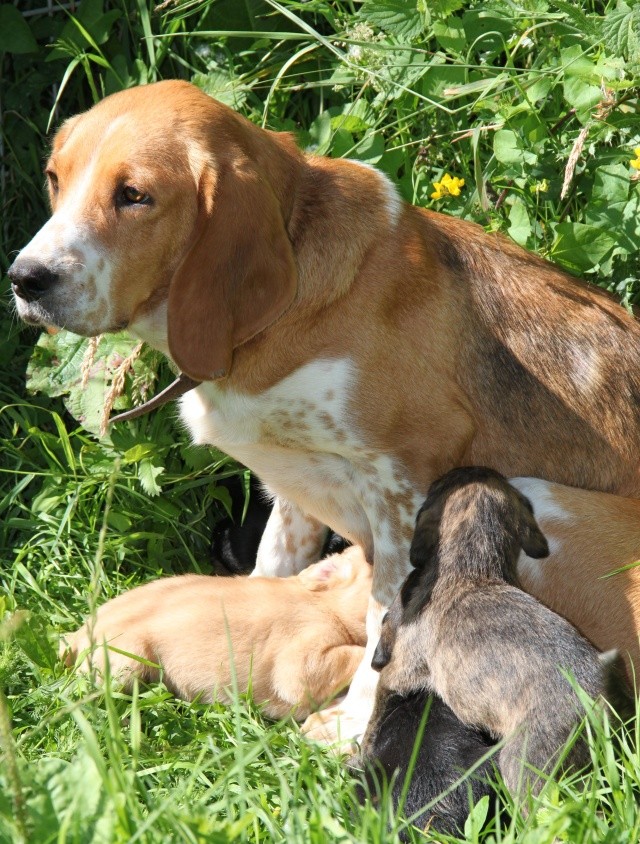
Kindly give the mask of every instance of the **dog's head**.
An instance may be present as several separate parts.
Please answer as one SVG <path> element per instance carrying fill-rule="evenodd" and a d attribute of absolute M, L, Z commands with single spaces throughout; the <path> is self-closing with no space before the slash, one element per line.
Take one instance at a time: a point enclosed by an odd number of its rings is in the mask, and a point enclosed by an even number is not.
<path fill-rule="evenodd" d="M 547 557 L 549 553 L 548 544 L 536 522 L 531 503 L 499 473 L 485 467 L 469 467 L 452 470 L 431 485 L 425 502 L 418 513 L 410 557 L 413 566 L 425 571 L 437 565 L 442 573 L 503 578 L 510 582 L 516 582 L 516 565 L 521 548 L 531 558 Z"/>
<path fill-rule="evenodd" d="M 151 322 L 157 347 L 169 352 L 181 369 L 196 380 L 209 380 L 229 372 L 233 349 L 266 328 L 291 305 L 297 290 L 296 266 L 286 228 L 300 156 L 289 137 L 263 131 L 186 82 L 167 81 L 114 94 L 85 113 L 66 121 L 57 133 L 46 169 L 52 216 L 18 256 L 9 271 L 19 315 L 30 324 L 62 326 L 85 337 Z"/>

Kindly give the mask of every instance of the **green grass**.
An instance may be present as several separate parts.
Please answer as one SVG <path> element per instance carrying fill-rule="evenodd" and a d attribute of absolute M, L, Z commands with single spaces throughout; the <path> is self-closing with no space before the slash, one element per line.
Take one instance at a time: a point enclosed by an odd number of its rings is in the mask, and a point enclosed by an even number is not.
<path fill-rule="evenodd" d="M 3 270 L 47 216 L 41 173 L 49 126 L 123 87 L 167 77 L 189 78 L 260 125 L 296 132 L 300 145 L 334 157 L 348 155 L 373 163 L 389 174 L 407 200 L 503 230 L 519 243 L 612 291 L 627 305 L 640 301 L 640 172 L 630 165 L 640 144 L 640 5 L 593 1 L 547 3 L 543 0 L 431 0 L 427 3 L 335 0 L 197 0 L 172 3 L 159 11 L 147 0 L 82 0 L 73 16 L 56 7 L 52 14 L 3 17 L 0 28 L 1 181 L 0 264 Z M 98 439 L 72 417 L 80 399 L 76 381 L 66 396 L 52 374 L 58 365 L 76 373 L 84 349 L 63 333 L 41 343 L 32 357 L 37 334 L 17 324 L 3 277 L 0 357 L 0 842 L 264 842 L 393 841 L 405 821 L 395 818 L 383 793 L 379 809 L 356 807 L 351 777 L 334 754 L 306 743 L 294 723 L 270 724 L 244 699 L 228 708 L 175 702 L 160 685 L 127 696 L 64 672 L 56 657 L 58 635 L 78 625 L 97 603 L 156 576 L 190 571 L 207 572 L 210 529 L 225 508 L 225 496 L 215 481 L 238 469 L 213 449 L 190 447 L 171 407 L 127 425 L 111 439 Z M 504 796 L 505 814 L 479 834 L 480 805 L 463 841 L 624 844 L 640 840 L 639 759 L 635 742 L 625 732 L 617 755 L 604 727 L 590 726 L 594 768 L 584 780 L 555 777 L 525 818 Z M 158 360 L 146 352 L 127 384 L 124 403 L 154 382 Z M 444 173 L 466 180 L 459 197 L 431 198 Z M 582 134 L 586 136 L 564 196 L 565 167 Z M 25 13 L 47 5 L 41 0 L 20 0 Z M 26 393 L 26 380 L 41 392 Z"/>

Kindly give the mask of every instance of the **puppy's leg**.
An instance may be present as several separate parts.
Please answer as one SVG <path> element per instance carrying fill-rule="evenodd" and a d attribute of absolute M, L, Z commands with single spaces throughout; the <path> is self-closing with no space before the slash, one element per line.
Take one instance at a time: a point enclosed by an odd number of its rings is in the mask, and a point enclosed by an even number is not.
<path fill-rule="evenodd" d="M 107 661 L 110 674 L 116 684 L 126 690 L 130 689 L 135 678 L 148 682 L 156 682 L 159 678 L 159 669 L 149 664 L 154 662 L 153 656 L 147 643 L 133 631 L 128 632 L 116 631 L 108 632 L 108 604 L 107 611 L 101 619 L 101 623 L 92 628 L 89 622 L 74 633 L 64 636 L 60 644 L 59 655 L 68 667 L 73 667 L 80 658 L 77 668 L 82 674 L 95 671 L 97 680 L 101 681 L 105 678 Z"/>
<path fill-rule="evenodd" d="M 292 705 L 299 703 L 294 716 L 301 721 L 345 689 L 352 680 L 364 654 L 364 647 L 358 645 L 344 644 L 328 647 L 319 653 L 317 639 L 297 642 L 289 660 L 285 656 L 279 661 L 280 667 L 274 679 L 279 694 Z M 303 660 L 300 671 L 292 671 L 292 665 Z"/>
<path fill-rule="evenodd" d="M 281 498 L 276 498 L 272 512 L 268 520 L 258 551 L 256 564 L 252 576 L 278 577 L 295 575 L 320 558 L 323 546 L 329 529 L 312 516 L 307 515 L 297 506 Z"/>
<path fill-rule="evenodd" d="M 544 775 L 549 775 L 558 761 L 563 750 L 572 732 L 571 724 L 544 724 L 538 723 L 522 729 L 508 740 L 499 755 L 499 769 L 505 783 L 513 795 L 525 800 L 530 792 L 534 797 L 540 792 L 546 781 Z M 586 766 L 590 760 L 587 746 L 583 738 L 579 736 L 562 762 L 562 768 L 578 770 Z M 536 773 L 541 771 L 542 777 Z"/>

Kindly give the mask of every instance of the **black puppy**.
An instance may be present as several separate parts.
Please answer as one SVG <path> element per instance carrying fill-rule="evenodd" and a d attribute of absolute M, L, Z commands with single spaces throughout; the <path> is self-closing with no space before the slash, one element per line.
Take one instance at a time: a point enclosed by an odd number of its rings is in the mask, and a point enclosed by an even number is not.
<path fill-rule="evenodd" d="M 362 803 L 368 794 L 375 800 L 383 784 L 393 782 L 391 795 L 394 807 L 398 809 L 404 792 L 403 812 L 417 827 L 454 835 L 462 832 L 470 807 L 483 797 L 494 793 L 490 781 L 494 770 L 491 751 L 495 743 L 486 732 L 463 724 L 441 698 L 418 687 L 411 693 L 400 695 L 384 686 L 384 671 L 377 692 L 375 707 L 364 737 L 360 756 L 351 766 L 364 766 L 367 791 L 359 788 L 358 795 Z M 409 767 L 416 742 L 419 742 L 412 772 Z"/>
<path fill-rule="evenodd" d="M 244 479 L 237 475 L 219 481 L 218 485 L 227 488 L 231 499 L 231 515 L 225 512 L 213 529 L 210 550 L 210 559 L 216 574 L 225 575 L 247 575 L 254 569 L 259 545 L 273 505 L 269 495 L 256 477 L 251 474 L 249 484 L 249 496 L 247 501 Z M 321 554 L 323 558 L 342 551 L 351 544 L 334 532 L 329 531 Z"/>
<path fill-rule="evenodd" d="M 401 694 L 411 693 L 418 687 L 437 693 L 464 723 L 472 724 L 504 743 L 498 754 L 498 766 L 505 782 L 513 793 L 539 790 L 541 782 L 536 772 L 549 770 L 584 715 L 584 708 L 568 677 L 572 677 L 593 700 L 603 697 L 616 682 L 617 665 L 614 654 L 602 655 L 565 620 L 519 589 L 515 567 L 521 548 L 531 557 L 547 556 L 547 543 L 536 523 L 530 503 L 498 473 L 486 468 L 455 469 L 433 484 L 418 515 L 410 560 L 418 570 L 408 580 L 414 584 L 408 595 L 406 584 L 385 618 L 374 666 L 382 669 L 383 688 Z M 564 763 L 580 769 L 590 760 L 585 742 L 577 740 Z"/>
<path fill-rule="evenodd" d="M 210 550 L 210 557 L 215 573 L 223 575 L 247 575 L 254 569 L 259 544 L 272 508 L 271 500 L 255 477 L 251 474 L 249 484 L 249 496 L 247 502 L 245 485 L 243 476 L 236 475 L 219 481 L 218 485 L 227 489 L 231 499 L 231 514 L 225 513 L 213 528 Z"/>

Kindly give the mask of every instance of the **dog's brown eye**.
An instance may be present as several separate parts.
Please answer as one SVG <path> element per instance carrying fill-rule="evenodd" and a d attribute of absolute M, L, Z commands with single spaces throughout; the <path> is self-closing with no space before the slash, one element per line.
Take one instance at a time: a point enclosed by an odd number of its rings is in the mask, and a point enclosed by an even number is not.
<path fill-rule="evenodd" d="M 58 178 L 55 172 L 51 171 L 46 171 L 46 175 L 48 179 L 51 192 L 57 195 L 59 186 L 58 183 Z"/>
<path fill-rule="evenodd" d="M 149 195 L 140 190 L 134 186 L 126 186 L 122 188 L 121 195 L 121 202 L 126 205 L 139 204 L 147 204 L 151 201 Z"/>

